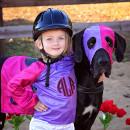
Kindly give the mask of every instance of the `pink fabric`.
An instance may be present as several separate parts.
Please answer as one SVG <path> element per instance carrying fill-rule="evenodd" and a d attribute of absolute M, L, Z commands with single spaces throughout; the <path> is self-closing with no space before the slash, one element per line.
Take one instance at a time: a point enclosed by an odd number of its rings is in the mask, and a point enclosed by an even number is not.
<path fill-rule="evenodd" d="M 104 48 L 108 53 L 110 57 L 111 63 L 112 64 L 113 64 L 112 57 L 112 53 L 114 49 L 115 43 L 115 36 L 114 31 L 110 28 L 106 26 L 102 25 L 98 25 L 100 26 L 101 40 L 102 41 L 101 45 L 102 43 L 102 48 Z M 107 35 L 108 36 L 113 40 L 113 45 L 114 45 L 112 49 L 108 44 L 105 39 Z"/>
<path fill-rule="evenodd" d="M 13 113 L 22 114 L 26 114 L 28 115 L 33 114 L 34 110 L 34 106 L 38 100 L 37 97 L 36 93 L 34 93 L 31 87 L 31 83 L 32 83 L 37 80 L 37 78 L 41 72 L 45 69 L 45 65 L 41 62 L 39 61 L 32 63 L 28 68 L 25 64 L 25 59 L 28 57 L 24 56 L 13 56 L 15 57 L 11 57 L 6 60 L 2 67 L 1 74 L 1 112 L 4 113 Z M 15 102 L 19 105 L 15 105 L 10 102 L 10 97 L 12 97 L 14 102 Z"/>

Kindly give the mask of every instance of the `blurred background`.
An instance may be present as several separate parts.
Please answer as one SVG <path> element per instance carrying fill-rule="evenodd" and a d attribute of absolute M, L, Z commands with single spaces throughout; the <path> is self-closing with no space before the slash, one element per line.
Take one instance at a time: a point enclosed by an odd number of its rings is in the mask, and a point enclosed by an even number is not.
<path fill-rule="evenodd" d="M 108 22 L 127 21 L 127 23 L 130 22 L 130 2 L 126 2 L 106 3 L 105 2 L 105 1 L 109 2 L 106 0 L 104 0 L 104 2 L 105 3 L 98 3 L 99 0 L 97 0 L 97 3 L 82 4 L 70 5 L 65 5 L 47 6 L 43 6 L 23 7 L 15 7 L 3 8 L 3 25 L 6 26 L 13 26 L 28 25 L 32 25 L 34 20 L 38 14 L 42 11 L 47 9 L 48 8 L 53 8 L 60 9 L 67 13 L 74 24 L 75 23 L 79 23 L 79 30 L 77 30 L 77 32 L 86 27 L 85 26 L 85 25 L 93 24 L 104 22 Z M 3 53 L 7 56 L 20 55 L 24 55 L 36 57 L 38 56 L 34 49 L 34 44 L 32 38 L 21 38 L 15 39 L 9 38 L 11 39 L 6 39 L 4 42 L 4 47 L 5 53 Z M 127 28 L 127 31 L 119 32 L 122 36 L 126 38 L 127 42 L 129 43 L 130 41 L 129 36 L 130 38 L 130 33 Z M 126 61 L 130 60 L 130 54 L 129 56 L 130 49 L 129 51 L 130 47 L 128 43 L 127 50 L 127 52 L 125 58 L 126 58 L 125 61 Z M 80 30 L 80 26 L 82 27 Z"/>

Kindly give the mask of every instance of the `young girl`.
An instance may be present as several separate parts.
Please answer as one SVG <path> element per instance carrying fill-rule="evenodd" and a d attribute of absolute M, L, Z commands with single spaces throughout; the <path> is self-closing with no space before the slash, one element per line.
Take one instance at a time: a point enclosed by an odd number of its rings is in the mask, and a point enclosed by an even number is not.
<path fill-rule="evenodd" d="M 74 130 L 74 123 L 76 111 L 76 98 L 77 94 L 76 89 L 76 78 L 74 72 L 74 62 L 73 55 L 71 51 L 72 31 L 72 24 L 69 18 L 63 11 L 56 9 L 49 8 L 39 14 L 36 18 L 34 22 L 33 29 L 33 37 L 36 45 L 40 50 L 42 57 L 37 61 L 33 63 L 28 57 L 25 62 L 30 65 L 28 67 L 12 78 L 8 84 L 8 88 L 12 95 L 12 100 L 22 107 L 24 109 L 30 110 L 35 109 L 34 113 L 34 117 L 32 119 L 30 123 L 30 130 Z M 30 85 L 37 94 L 38 100 L 29 90 L 28 92 Z M 99 81 L 99 82 L 103 80 L 102 76 Z"/>
<path fill-rule="evenodd" d="M 35 81 L 32 85 L 36 87 L 37 89 L 37 93 L 39 101 L 38 102 L 34 107 L 35 111 L 34 113 L 34 117 L 31 121 L 30 125 L 30 129 L 44 129 L 48 130 L 59 129 L 64 130 L 62 129 L 69 130 L 74 129 L 73 123 L 75 118 L 76 102 L 76 79 L 74 73 L 73 67 L 74 67 L 73 55 L 68 53 L 70 53 L 71 42 L 72 32 L 72 24 L 70 20 L 67 15 L 63 12 L 59 10 L 55 9 L 48 9 L 38 15 L 34 23 L 33 31 L 33 35 L 35 42 L 37 46 L 40 50 L 43 56 L 43 63 L 47 65 L 47 67 L 39 76 L 36 83 Z"/>
<path fill-rule="evenodd" d="M 51 130 L 55 129 L 62 130 L 73 130 L 74 128 L 73 123 L 75 119 L 76 105 L 76 94 L 77 96 L 76 87 L 76 78 L 74 72 L 74 65 L 73 54 L 71 54 L 72 30 L 72 24 L 68 16 L 63 12 L 57 9 L 49 8 L 39 14 L 36 18 L 34 22 L 33 31 L 33 36 L 36 46 L 39 48 L 42 55 L 42 59 L 40 59 L 32 64 L 28 67 L 16 75 L 10 80 L 8 84 L 8 88 L 11 92 L 12 96 L 12 100 L 19 105 L 24 109 L 28 109 L 32 110 L 32 105 L 35 110 L 34 112 L 34 116 L 31 121 L 30 126 L 30 130 Z M 26 89 L 28 90 L 30 84 L 36 92 L 38 99 L 39 100 L 35 99 L 32 101 L 33 96 L 32 93 L 27 93 Z M 28 57 L 25 62 L 30 65 L 30 61 Z M 26 102 L 23 100 L 28 100 Z"/>

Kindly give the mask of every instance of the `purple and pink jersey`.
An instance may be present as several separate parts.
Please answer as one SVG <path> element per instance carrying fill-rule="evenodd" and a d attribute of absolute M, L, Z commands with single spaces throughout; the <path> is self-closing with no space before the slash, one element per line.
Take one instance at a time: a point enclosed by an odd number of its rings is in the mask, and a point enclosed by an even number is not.
<path fill-rule="evenodd" d="M 66 124 L 73 123 L 75 119 L 76 107 L 76 98 L 77 94 L 76 85 L 76 78 L 74 72 L 74 60 L 73 55 L 68 55 L 70 56 L 65 56 L 62 60 L 57 62 L 50 65 L 50 70 L 49 87 L 45 87 L 47 69 L 46 65 L 41 62 L 42 61 L 36 61 L 31 64 L 29 64 L 31 58 L 26 57 L 22 56 L 18 56 L 12 57 L 7 59 L 3 65 L 1 73 L 1 78 L 2 76 L 1 83 L 2 96 L 1 99 L 1 112 L 6 113 L 34 114 L 34 118 L 42 120 L 48 122 L 52 124 Z M 34 106 L 37 102 L 39 100 L 43 103 L 48 107 L 48 110 L 42 112 L 34 111 Z M 34 88 L 36 89 L 36 93 L 34 92 Z"/>

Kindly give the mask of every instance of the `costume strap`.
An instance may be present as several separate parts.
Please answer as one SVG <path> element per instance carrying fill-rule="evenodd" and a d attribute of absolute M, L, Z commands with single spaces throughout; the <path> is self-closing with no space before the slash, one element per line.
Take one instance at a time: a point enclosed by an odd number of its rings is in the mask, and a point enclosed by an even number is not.
<path fill-rule="evenodd" d="M 49 83 L 50 69 L 50 65 L 56 62 L 61 60 L 61 59 L 65 56 L 61 55 L 60 56 L 56 58 L 52 58 L 46 54 L 46 53 L 42 48 L 40 51 L 47 59 L 47 63 L 44 62 L 42 58 L 39 58 L 39 60 L 43 62 L 43 63 L 47 65 L 47 69 L 46 80 L 45 86 L 48 87 L 49 87 Z"/>

